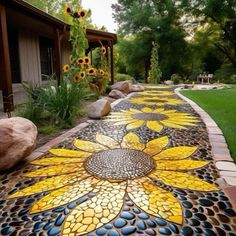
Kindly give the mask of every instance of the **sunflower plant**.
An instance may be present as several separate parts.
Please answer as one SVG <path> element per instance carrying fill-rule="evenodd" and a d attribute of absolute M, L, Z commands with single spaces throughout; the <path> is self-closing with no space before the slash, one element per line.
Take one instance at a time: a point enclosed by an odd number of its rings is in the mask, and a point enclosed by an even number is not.
<path fill-rule="evenodd" d="M 151 66 L 148 75 L 148 82 L 155 84 L 159 83 L 162 75 L 162 73 L 160 69 L 158 61 L 159 59 L 158 54 L 158 50 L 160 46 L 157 43 L 153 42 L 152 44 L 153 46 L 151 54 L 151 58 L 150 63 L 151 61 Z"/>
<path fill-rule="evenodd" d="M 91 89 L 100 95 L 104 94 L 105 91 L 108 85 L 109 79 L 110 78 L 109 67 L 106 58 L 107 49 L 102 45 L 99 50 L 99 61 L 98 68 L 95 75 L 94 75 L 93 79 L 90 84 Z"/>
<path fill-rule="evenodd" d="M 86 20 L 88 16 L 90 16 L 91 12 L 84 9 L 76 8 L 78 4 L 70 4 L 74 7 L 66 6 L 65 9 L 65 13 L 72 17 L 71 23 L 72 22 L 70 30 L 70 41 L 72 45 L 72 52 L 69 59 L 69 64 L 64 65 L 63 69 L 65 78 L 69 79 L 73 78 L 73 81 L 77 83 L 84 84 L 84 86 L 90 85 L 94 78 L 98 78 L 102 80 L 105 74 L 104 70 L 94 68 L 91 63 L 90 57 L 86 56 L 85 52 L 89 45 L 86 36 L 86 28 L 87 22 Z"/>

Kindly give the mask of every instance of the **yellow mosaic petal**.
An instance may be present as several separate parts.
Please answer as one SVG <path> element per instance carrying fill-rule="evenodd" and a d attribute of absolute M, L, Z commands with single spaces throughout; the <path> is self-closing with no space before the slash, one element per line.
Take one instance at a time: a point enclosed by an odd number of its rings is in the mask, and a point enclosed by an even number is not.
<path fill-rule="evenodd" d="M 156 121 L 148 121 L 147 120 L 146 125 L 148 128 L 157 132 L 160 133 L 164 127 L 159 123 Z"/>
<path fill-rule="evenodd" d="M 123 205 L 123 199 L 125 195 L 126 182 L 120 183 L 111 183 L 107 181 L 102 181 L 100 185 L 98 184 L 95 190 L 99 190 L 97 195 L 91 199 L 81 204 L 71 211 L 64 223 L 62 233 L 63 236 L 76 236 L 86 234 L 98 228 L 114 219 L 119 213 Z"/>
<path fill-rule="evenodd" d="M 130 102 L 133 103 L 138 104 L 155 105 L 163 106 L 164 105 L 178 105 L 183 103 L 183 101 L 179 99 L 174 98 L 162 97 L 150 95 L 149 96 L 143 97 L 134 97 L 129 99 Z"/>
<path fill-rule="evenodd" d="M 144 152 L 150 155 L 151 156 L 155 155 L 161 151 L 163 149 L 169 144 L 169 141 L 167 136 L 165 136 L 163 137 L 154 139 L 150 141 L 146 144 L 146 149 L 145 147 Z"/>
<path fill-rule="evenodd" d="M 58 165 L 46 167 L 40 168 L 34 171 L 24 174 L 25 177 L 46 177 L 58 175 L 62 175 L 68 173 L 72 173 L 78 171 L 83 170 L 83 163 L 77 163 L 73 164 L 70 164 Z"/>
<path fill-rule="evenodd" d="M 192 123 L 197 123 L 200 121 L 196 119 L 184 118 L 169 118 L 169 121 L 172 122 L 177 123 L 181 123 L 183 125 L 188 125 L 190 124 L 183 124 L 186 123 L 191 123 L 190 126 Z"/>
<path fill-rule="evenodd" d="M 170 96 L 175 94 L 174 92 L 170 91 L 164 91 L 158 90 L 160 91 L 154 90 L 150 90 L 152 91 L 148 91 L 138 92 L 138 94 L 143 95 L 147 96 L 145 95 L 160 96 Z"/>
<path fill-rule="evenodd" d="M 185 129 L 187 128 L 181 125 L 170 122 L 168 121 L 170 120 L 164 120 L 162 121 L 161 121 L 164 125 L 171 128 L 181 129 Z"/>
<path fill-rule="evenodd" d="M 175 147 L 167 149 L 158 154 L 154 156 L 153 155 L 153 159 L 158 160 L 178 160 L 185 159 L 192 155 L 197 149 L 197 147 L 181 146 L 177 147 Z"/>
<path fill-rule="evenodd" d="M 112 138 L 108 137 L 108 136 L 97 133 L 96 136 L 96 141 L 102 145 L 107 147 L 111 149 L 119 148 L 120 147 L 119 143 Z"/>
<path fill-rule="evenodd" d="M 80 139 L 75 139 L 74 144 L 75 148 L 76 146 L 77 148 L 87 152 L 91 152 L 92 153 L 101 151 L 106 150 L 107 150 L 107 147 L 104 146 L 100 144 L 89 141 L 85 141 Z"/>
<path fill-rule="evenodd" d="M 168 171 L 156 171 L 152 173 L 151 172 L 150 177 L 153 177 L 155 180 L 163 182 L 165 184 L 173 187 L 186 189 L 198 191 L 214 191 L 219 190 L 215 185 L 208 183 L 202 180 L 195 176 L 193 176 L 189 174 L 180 172 Z"/>
<path fill-rule="evenodd" d="M 163 114 L 173 114 L 173 116 L 176 112 L 176 110 L 166 110 L 162 108 L 157 108 L 159 109 L 155 109 L 154 112 L 161 112 Z M 161 111 L 158 110 L 162 109 L 161 110 Z"/>
<path fill-rule="evenodd" d="M 40 181 L 28 187 L 18 191 L 15 193 L 9 196 L 9 198 L 22 197 L 32 195 L 34 194 L 52 190 L 60 188 L 65 186 L 66 185 L 72 184 L 77 181 L 79 181 L 83 178 L 85 178 L 88 176 L 85 171 L 82 171 L 78 177 L 78 173 L 72 174 L 62 175 L 45 179 L 45 180 Z"/>
<path fill-rule="evenodd" d="M 141 151 L 145 148 L 145 144 L 141 143 L 140 144 L 139 136 L 138 136 L 135 134 L 131 132 L 131 133 L 126 134 L 123 138 L 121 145 L 122 148 L 126 148 L 139 150 Z"/>
<path fill-rule="evenodd" d="M 196 126 L 196 124 L 193 124 L 198 122 L 190 121 L 185 121 L 181 120 L 175 121 L 171 119 L 169 120 L 169 124 L 171 124 L 175 126 L 177 125 L 178 127 L 180 123 L 182 127 L 183 126 Z"/>
<path fill-rule="evenodd" d="M 154 113 L 163 113 L 165 111 L 164 108 L 156 108 L 158 109 L 154 109 L 153 112 Z"/>
<path fill-rule="evenodd" d="M 141 111 L 133 108 L 130 108 L 128 111 L 129 114 L 134 114 L 141 113 Z"/>
<path fill-rule="evenodd" d="M 131 119 L 133 120 L 127 120 L 119 121 L 113 124 L 116 126 L 121 125 L 126 125 L 134 122 L 136 120 Z"/>
<path fill-rule="evenodd" d="M 42 198 L 33 205 L 30 211 L 30 214 L 34 214 L 40 212 L 56 207 L 61 206 L 78 199 L 93 190 L 94 186 L 99 180 L 96 179 L 92 177 L 85 179 L 78 183 L 78 182 L 73 183 L 72 185 L 68 185 L 59 189 L 53 191 L 49 194 Z"/>
<path fill-rule="evenodd" d="M 56 156 L 67 157 L 79 157 L 84 158 L 89 156 L 92 154 L 78 150 L 61 149 L 51 149 L 48 151 L 52 154 Z"/>
<path fill-rule="evenodd" d="M 178 200 L 170 193 L 165 190 L 158 187 L 148 178 L 144 178 L 132 180 L 129 180 L 128 183 L 127 191 L 130 198 L 136 205 L 144 211 L 155 216 L 160 217 L 169 221 L 179 224 L 181 224 L 183 219 L 181 206 Z"/>
<path fill-rule="evenodd" d="M 184 159 L 185 160 L 171 160 L 161 161 L 159 159 L 156 163 L 157 169 L 160 170 L 190 170 L 200 168 L 208 164 L 210 162 L 206 161 L 202 161 L 187 159 L 188 160 Z"/>
<path fill-rule="evenodd" d="M 53 166 L 62 164 L 77 163 L 83 162 L 87 159 L 85 158 L 79 158 L 63 157 L 46 157 L 44 158 L 35 160 L 30 163 L 36 165 L 49 166 Z"/>
<path fill-rule="evenodd" d="M 154 110 L 148 107 L 145 107 L 140 110 L 143 112 L 152 113 L 153 111 Z"/>
<path fill-rule="evenodd" d="M 132 123 L 128 124 L 126 128 L 127 128 L 127 130 L 135 129 L 141 127 L 144 123 L 144 121 L 142 120 L 138 120 Z"/>

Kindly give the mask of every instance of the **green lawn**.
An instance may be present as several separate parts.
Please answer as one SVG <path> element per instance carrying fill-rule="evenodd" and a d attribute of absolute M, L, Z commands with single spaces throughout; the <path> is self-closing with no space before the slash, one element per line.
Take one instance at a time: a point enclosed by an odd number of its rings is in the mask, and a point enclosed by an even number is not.
<path fill-rule="evenodd" d="M 236 163 L 236 86 L 229 89 L 204 91 L 182 91 L 181 93 L 195 102 L 205 110 L 216 122 L 223 132 L 229 147 L 231 154 Z"/>

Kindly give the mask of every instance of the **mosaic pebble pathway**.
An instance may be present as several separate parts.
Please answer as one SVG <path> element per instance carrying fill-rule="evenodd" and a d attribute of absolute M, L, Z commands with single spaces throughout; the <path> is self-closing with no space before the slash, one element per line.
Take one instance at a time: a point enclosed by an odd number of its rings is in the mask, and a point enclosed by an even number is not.
<path fill-rule="evenodd" d="M 0 235 L 41 236 L 54 236 L 61 235 L 66 236 L 85 235 L 94 236 L 106 235 L 110 236 L 123 235 L 175 235 L 236 236 L 236 213 L 232 207 L 233 199 L 228 198 L 233 191 L 230 185 L 235 171 L 222 135 L 216 125 L 201 109 L 196 107 L 192 102 L 186 103 L 182 100 L 169 88 L 148 88 L 149 91 L 137 94 L 133 94 L 127 99 L 119 101 L 113 104 L 112 115 L 101 121 L 90 121 L 80 125 L 35 151 L 28 159 L 31 163 L 22 163 L 15 170 L 0 174 Z M 208 119 L 206 126 L 202 119 Z"/>

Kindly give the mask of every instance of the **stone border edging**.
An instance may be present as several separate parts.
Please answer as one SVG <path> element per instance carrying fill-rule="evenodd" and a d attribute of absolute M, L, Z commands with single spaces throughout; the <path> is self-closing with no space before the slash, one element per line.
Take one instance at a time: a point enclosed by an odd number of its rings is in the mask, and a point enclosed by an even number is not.
<path fill-rule="evenodd" d="M 218 181 L 218 183 L 220 186 L 226 193 L 229 197 L 235 209 L 236 209 L 236 165 L 233 160 L 231 156 L 229 151 L 228 146 L 221 130 L 215 122 L 206 111 L 204 111 L 201 107 L 191 100 L 180 93 L 181 88 L 176 88 L 175 93 L 181 98 L 187 102 L 200 116 L 205 124 L 207 128 L 210 143 L 212 147 L 212 155 L 215 162 L 216 167 L 218 170 L 221 177 Z"/>

